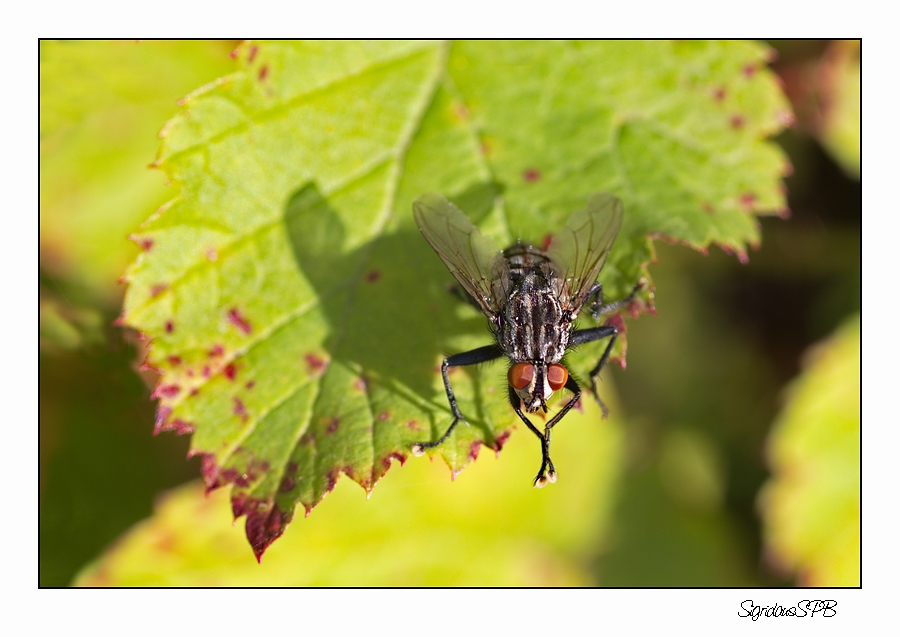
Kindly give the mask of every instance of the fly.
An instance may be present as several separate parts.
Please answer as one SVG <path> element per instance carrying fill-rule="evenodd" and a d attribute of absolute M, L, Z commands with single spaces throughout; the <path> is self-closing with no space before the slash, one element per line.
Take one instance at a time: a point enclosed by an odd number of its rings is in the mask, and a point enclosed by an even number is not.
<path fill-rule="evenodd" d="M 549 454 L 551 430 L 581 398 L 581 388 L 561 362 L 566 350 L 575 346 L 609 337 L 605 351 L 590 373 L 591 392 L 607 417 L 608 410 L 597 394 L 596 381 L 611 352 L 618 333 L 612 324 L 576 330 L 573 323 L 581 310 L 589 302 L 594 320 L 629 303 L 642 286 L 638 284 L 627 298 L 605 305 L 598 277 L 621 225 L 623 212 L 622 201 L 607 192 L 591 195 L 585 208 L 571 215 L 564 228 L 555 234 L 546 250 L 520 241 L 504 251 L 474 226 L 465 214 L 439 194 L 431 193 L 419 197 L 413 204 L 415 220 L 421 232 L 474 303 L 487 316 L 495 343 L 446 358 L 442 364 L 442 377 L 454 420 L 439 440 L 413 443 L 412 451 L 415 456 L 444 442 L 464 416 L 460 413 L 448 376 L 449 368 L 486 362 L 505 356 L 511 363 L 507 374 L 509 400 L 516 414 L 541 441 L 542 463 L 533 485 L 540 488 L 558 478 Z M 547 402 L 555 391 L 565 388 L 574 395 L 546 425 L 542 434 L 524 413 L 547 412 Z"/>

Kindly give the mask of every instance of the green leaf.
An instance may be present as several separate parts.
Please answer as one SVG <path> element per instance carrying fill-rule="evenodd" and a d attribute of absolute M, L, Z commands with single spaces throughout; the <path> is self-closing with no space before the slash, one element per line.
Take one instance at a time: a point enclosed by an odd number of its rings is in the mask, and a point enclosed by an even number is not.
<path fill-rule="evenodd" d="M 809 354 L 807 368 L 792 386 L 789 400 L 772 431 L 768 455 L 773 474 L 761 497 L 767 547 L 771 558 L 786 571 L 797 573 L 803 586 L 860 586 L 860 482 L 861 336 L 859 315 L 849 320 L 827 341 L 815 347 Z"/>
<path fill-rule="evenodd" d="M 445 292 L 451 277 L 414 226 L 410 204 L 422 192 L 442 192 L 502 245 L 518 237 L 539 242 L 598 191 L 612 191 L 625 201 L 624 225 L 601 277 L 609 301 L 624 296 L 645 272 L 653 252 L 647 236 L 664 236 L 701 249 L 714 242 L 740 254 L 760 237 L 754 214 L 784 209 L 780 178 L 787 164 L 781 152 L 764 138 L 778 131 L 791 113 L 765 64 L 767 49 L 754 43 L 660 42 L 458 42 L 319 42 L 247 44 L 238 55 L 238 71 L 193 94 L 166 128 L 158 162 L 182 194 L 143 225 L 138 239 L 149 247 L 130 270 L 123 321 L 153 338 L 148 364 L 160 370 L 158 430 L 193 432 L 193 453 L 203 454 L 208 488 L 231 484 L 234 515 L 248 515 L 247 534 L 258 556 L 282 533 L 299 502 L 309 511 L 346 474 L 370 491 L 394 460 L 405 461 L 413 442 L 437 438 L 451 422 L 438 367 L 444 356 L 488 343 L 481 315 Z M 515 420 L 506 400 L 505 372 L 499 364 L 452 371 L 451 380 L 470 426 L 459 426 L 439 451 L 456 475 L 484 444 L 499 451 Z M 577 375 L 585 375 L 599 357 L 601 344 L 576 351 L 569 362 Z"/>

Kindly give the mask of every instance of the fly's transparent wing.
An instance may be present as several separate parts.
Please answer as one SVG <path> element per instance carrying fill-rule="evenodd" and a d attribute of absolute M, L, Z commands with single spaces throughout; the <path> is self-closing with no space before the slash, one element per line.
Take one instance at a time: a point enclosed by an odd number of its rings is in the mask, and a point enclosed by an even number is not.
<path fill-rule="evenodd" d="M 499 313 L 499 302 L 492 289 L 494 263 L 500 256 L 500 251 L 495 242 L 483 234 L 471 222 L 465 214 L 439 194 L 429 192 L 419 197 L 413 204 L 414 218 L 421 232 L 457 280 L 487 315 Z"/>
<path fill-rule="evenodd" d="M 556 263 L 564 274 L 572 311 L 577 313 L 583 305 L 605 263 L 622 222 L 623 206 L 620 199 L 610 193 L 597 193 L 590 197 L 585 208 L 572 214 L 564 227 L 553 236 L 547 251 L 552 260 Z"/>

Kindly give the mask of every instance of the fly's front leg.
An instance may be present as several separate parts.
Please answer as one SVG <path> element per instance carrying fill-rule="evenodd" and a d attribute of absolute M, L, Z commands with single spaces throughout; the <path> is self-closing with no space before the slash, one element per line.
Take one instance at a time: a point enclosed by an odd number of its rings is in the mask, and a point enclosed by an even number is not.
<path fill-rule="evenodd" d="M 596 327 L 572 332 L 569 343 L 571 346 L 575 346 L 609 337 L 609 342 L 604 352 L 596 366 L 590 371 L 591 391 L 595 399 L 601 407 L 604 419 L 608 416 L 608 409 L 599 397 L 596 386 L 596 380 L 601 370 L 605 365 L 612 350 L 617 337 L 617 329 L 611 325 L 604 325 Z"/>
<path fill-rule="evenodd" d="M 544 433 L 542 437 L 542 449 L 544 457 L 541 468 L 535 481 L 534 486 L 539 488 L 544 486 L 547 481 L 555 483 L 557 479 L 557 473 L 549 455 L 549 451 L 551 439 L 551 430 L 571 409 L 577 403 L 581 396 L 581 388 L 572 376 L 569 377 L 564 387 L 572 392 L 573 396 L 567 403 L 550 421 L 545 427 Z M 517 413 L 524 419 L 524 415 L 517 409 Z M 545 477 L 544 469 L 549 469 Z M 531 428 L 537 433 L 536 428 Z"/>
<path fill-rule="evenodd" d="M 523 413 L 520 406 L 520 400 L 512 386 L 509 386 L 509 400 L 515 412 L 534 434 L 540 439 L 542 447 L 542 462 L 541 467 L 534 481 L 534 486 L 540 488 L 544 486 L 549 482 L 556 482 L 557 476 L 555 468 L 550 458 L 549 451 L 549 436 L 548 429 L 542 434 Z"/>
<path fill-rule="evenodd" d="M 490 345 L 448 357 L 442 362 L 442 376 L 448 400 L 454 419 L 450 426 L 439 439 L 429 442 L 417 442 L 412 445 L 412 454 L 418 456 L 424 455 L 425 449 L 439 446 L 447 439 L 460 420 L 466 421 L 459 409 L 449 380 L 448 371 L 450 367 L 466 366 L 490 361 L 500 357 L 503 353 L 497 345 Z"/>

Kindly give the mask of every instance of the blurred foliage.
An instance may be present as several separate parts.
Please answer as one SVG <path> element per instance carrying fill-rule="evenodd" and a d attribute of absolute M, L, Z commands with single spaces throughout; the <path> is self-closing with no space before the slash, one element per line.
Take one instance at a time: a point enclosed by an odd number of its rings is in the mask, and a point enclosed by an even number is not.
<path fill-rule="evenodd" d="M 799 126 L 818 139 L 835 160 L 851 178 L 860 179 L 861 125 L 861 81 L 860 40 L 845 40 L 826 43 L 818 41 L 775 43 L 786 52 L 785 59 L 776 65 L 786 91 L 795 107 Z M 812 49 L 817 55 L 801 54 Z"/>
<path fill-rule="evenodd" d="M 185 462 L 187 439 L 170 436 L 151 437 L 154 406 L 133 368 L 146 354 L 146 341 L 123 343 L 121 331 L 109 331 L 121 268 L 138 250 L 122 238 L 171 194 L 162 187 L 162 176 L 143 169 L 155 154 L 158 125 L 175 112 L 175 99 L 234 68 L 227 56 L 231 43 L 41 43 L 41 421 L 40 584 L 65 585 L 91 558 L 98 558 L 79 578 L 79 584 L 252 583 L 440 584 L 763 585 L 791 583 L 790 576 L 764 559 L 762 533 L 756 507 L 760 490 L 768 477 L 763 451 L 785 385 L 800 373 L 801 354 L 861 308 L 861 188 L 829 157 L 791 89 L 793 72 L 820 64 L 834 44 L 805 41 L 772 43 L 781 55 L 774 65 L 793 101 L 800 125 L 779 137 L 795 169 L 787 184 L 791 218 L 763 220 L 761 246 L 744 266 L 715 248 L 708 256 L 673 245 L 656 242 L 656 316 L 629 322 L 629 366 L 604 377 L 603 392 L 612 399 L 613 421 L 564 423 L 572 434 L 554 440 L 565 475 L 551 490 L 535 491 L 523 485 L 534 471 L 534 439 L 515 431 L 498 460 L 482 457 L 452 483 L 441 464 L 420 462 L 389 472 L 369 502 L 354 484 L 342 481 L 312 517 L 296 520 L 259 566 L 248 552 L 240 529 L 227 526 L 224 489 L 204 500 L 199 487 L 189 485 L 160 499 L 155 514 L 102 553 L 126 528 L 150 514 L 153 495 L 197 475 L 197 462 Z M 66 51 L 72 62 L 60 62 L 66 82 L 46 82 L 44 65 L 53 51 Z M 83 131 L 46 108 L 53 102 L 80 105 Z M 133 117 L 126 126 L 104 126 L 105 116 L 120 109 Z M 133 82 L 132 97 L 109 89 L 115 77 Z M 188 76 L 174 93 L 167 81 Z M 145 102 L 158 104 L 157 112 L 142 111 Z M 420 573 L 407 553 L 425 564 Z M 101 141 L 118 130 L 119 142 Z M 146 197 L 148 181 L 158 194 Z"/>
<path fill-rule="evenodd" d="M 773 476 L 762 493 L 760 502 L 765 523 L 765 535 L 770 558 L 783 570 L 800 573 L 800 583 L 809 586 L 860 586 L 861 414 L 861 319 L 856 315 L 827 340 L 813 347 L 806 355 L 806 370 L 789 387 L 789 400 L 771 431 L 768 457 Z"/>

